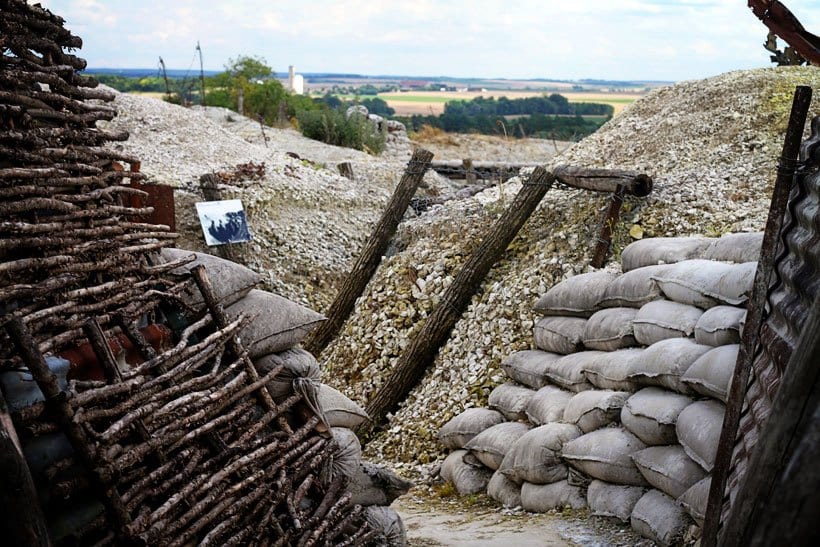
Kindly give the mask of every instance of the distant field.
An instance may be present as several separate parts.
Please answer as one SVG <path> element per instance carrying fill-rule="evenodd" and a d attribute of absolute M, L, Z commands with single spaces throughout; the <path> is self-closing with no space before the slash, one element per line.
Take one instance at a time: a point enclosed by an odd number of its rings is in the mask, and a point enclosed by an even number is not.
<path fill-rule="evenodd" d="M 498 90 L 489 90 L 485 92 L 428 92 L 430 91 L 381 93 L 377 96 L 386 101 L 391 108 L 395 109 L 397 115 L 438 115 L 444 112 L 444 103 L 455 100 L 469 100 L 481 96 L 487 98 L 491 97 L 498 98 L 504 96 L 510 99 L 516 99 L 543 95 L 545 92 Z M 593 93 L 561 91 L 562 95 L 572 102 L 588 102 L 608 104 L 612 105 L 616 114 L 620 113 L 627 105 L 640 98 L 643 94 L 634 92 Z"/>

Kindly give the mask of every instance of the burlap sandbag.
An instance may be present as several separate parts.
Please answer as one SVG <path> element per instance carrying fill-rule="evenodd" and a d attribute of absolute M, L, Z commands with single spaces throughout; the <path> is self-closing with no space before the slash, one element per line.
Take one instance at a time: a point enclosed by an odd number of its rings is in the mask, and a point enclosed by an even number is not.
<path fill-rule="evenodd" d="M 521 486 L 512 481 L 500 472 L 495 472 L 491 478 L 487 486 L 487 494 L 493 499 L 499 502 L 505 507 L 517 507 L 521 505 Z"/>
<path fill-rule="evenodd" d="M 702 315 L 695 326 L 694 336 L 697 343 L 712 346 L 719 346 L 739 343 L 743 325 L 745 321 L 746 309 L 733 306 L 720 305 L 709 309 Z"/>
<path fill-rule="evenodd" d="M 602 299 L 608 285 L 616 278 L 616 274 L 608 272 L 594 272 L 576 275 L 553 286 L 538 300 L 534 307 L 535 312 L 545 315 L 588 317 L 600 308 L 599 302 Z"/>
<path fill-rule="evenodd" d="M 535 390 L 529 388 L 512 382 L 508 382 L 495 387 L 490 394 L 488 400 L 488 404 L 491 409 L 501 412 L 506 419 L 513 421 L 526 419 L 526 415 L 525 411 L 532 397 L 535 393 Z"/>
<path fill-rule="evenodd" d="M 757 266 L 756 261 L 740 264 L 729 264 L 706 260 L 688 260 L 675 265 L 656 277 L 662 291 L 668 299 L 706 309 L 723 304 L 738 306 L 746 302 L 750 294 Z"/>
<path fill-rule="evenodd" d="M 491 427 L 480 433 L 464 445 L 483 465 L 494 470 L 498 469 L 508 450 L 514 445 L 516 441 L 530 429 L 530 425 L 520 422 L 506 422 Z"/>
<path fill-rule="evenodd" d="M 552 385 L 547 385 L 538 390 L 531 399 L 526 409 L 527 419 L 535 425 L 547 424 L 553 422 L 562 421 L 565 408 L 573 393 Z"/>
<path fill-rule="evenodd" d="M 333 427 L 345 427 L 350 429 L 354 429 L 369 418 L 365 410 L 356 403 L 334 388 L 325 384 L 318 384 L 318 389 L 317 396 L 319 407 L 323 412 L 328 424 Z"/>
<path fill-rule="evenodd" d="M 682 377 L 682 382 L 700 394 L 717 399 L 726 403 L 733 376 L 739 350 L 739 344 L 733 344 L 714 348 L 700 357 L 690 366 Z"/>
<path fill-rule="evenodd" d="M 583 349 L 582 340 L 587 319 L 576 317 L 548 316 L 539 320 L 535 325 L 533 334 L 535 346 L 541 350 L 561 354 L 569 354 Z"/>
<path fill-rule="evenodd" d="M 373 541 L 377 545 L 381 545 L 393 547 L 406 547 L 408 543 L 405 528 L 402 520 L 398 513 L 389 507 L 381 506 L 369 506 L 364 509 L 365 520 L 370 527 L 378 533 Z"/>
<path fill-rule="evenodd" d="M 584 368 L 584 374 L 592 385 L 600 389 L 632 392 L 637 391 L 640 387 L 637 381 L 630 379 L 629 376 L 632 372 L 632 360 L 643 352 L 645 348 L 628 348 L 603 353 L 597 358 L 586 364 Z"/>
<path fill-rule="evenodd" d="M 399 476 L 389 468 L 368 462 L 361 462 L 353 474 L 349 477 L 347 491 L 351 493 L 350 504 L 366 506 L 379 505 L 387 506 L 391 504 L 395 499 L 409 491 L 413 483 Z"/>
<path fill-rule="evenodd" d="M 629 522 L 633 508 L 646 491 L 644 487 L 619 485 L 597 480 L 593 480 L 589 485 L 587 491 L 587 503 L 593 515 L 619 518 L 622 522 Z"/>
<path fill-rule="evenodd" d="M 694 306 L 666 300 L 656 300 L 641 307 L 633 320 L 634 336 L 638 343 L 648 346 L 665 339 L 693 336 L 697 322 L 703 314 L 703 310 Z"/>
<path fill-rule="evenodd" d="M 647 447 L 642 441 L 624 429 L 615 427 L 596 430 L 581 436 L 564 444 L 562 451 L 562 456 L 569 464 L 592 478 L 614 483 L 639 486 L 647 485 L 646 481 L 637 468 L 631 458 L 631 454 Z"/>
<path fill-rule="evenodd" d="M 673 498 L 678 498 L 692 486 L 706 476 L 706 472 L 695 462 L 687 456 L 682 446 L 677 445 L 653 446 L 632 454 L 632 458 L 642 474 L 651 485 Z"/>
<path fill-rule="evenodd" d="M 567 468 L 559 456 L 564 443 L 580 436 L 582 432 L 575 426 L 570 424 L 556 423 L 550 423 L 532 429 L 520 437 L 505 455 L 498 470 L 514 482 L 519 484 L 525 481 L 536 484 L 545 484 L 567 479 Z"/>
<path fill-rule="evenodd" d="M 292 348 L 279 353 L 265 355 L 254 360 L 254 364 L 262 376 L 281 365 L 283 370 L 272 380 L 267 385 L 269 391 L 274 398 L 278 400 L 293 394 L 293 380 L 300 378 L 307 378 L 318 382 L 320 378 L 320 371 L 318 363 L 312 354 L 301 348 Z"/>
<path fill-rule="evenodd" d="M 648 445 L 665 445 L 677 443 L 676 424 L 678 415 L 688 406 L 692 403 L 692 399 L 686 396 L 655 387 L 648 387 L 637 392 L 627 400 L 621 412 L 621 422 L 625 428 L 635 435 Z"/>
<path fill-rule="evenodd" d="M 546 372 L 551 363 L 562 357 L 561 354 L 547 352 L 540 350 L 523 350 L 511 354 L 504 359 L 501 363 L 501 367 L 510 379 L 527 386 L 538 389 L 550 383 L 549 382 Z"/>
<path fill-rule="evenodd" d="M 337 476 L 352 477 L 357 471 L 361 463 L 362 451 L 360 441 L 354 432 L 348 428 L 338 427 L 332 427 L 331 430 L 337 449 L 333 454 L 332 467 L 332 476 Z"/>
<path fill-rule="evenodd" d="M 677 500 L 701 528 L 704 521 L 707 508 L 709 491 L 711 484 L 711 476 L 707 476 L 687 489 Z"/>
<path fill-rule="evenodd" d="M 713 240 L 707 238 L 685 237 L 666 237 L 662 238 L 649 238 L 636 241 L 626 246 L 621 253 L 622 271 L 627 272 L 642 267 L 661 264 L 671 264 L 702 256 L 702 255 Z"/>
<path fill-rule="evenodd" d="M 239 334 L 252 360 L 267 354 L 280 352 L 293 347 L 300 343 L 308 333 L 325 320 L 324 316 L 308 308 L 272 293 L 253 289 L 243 298 L 225 309 L 229 320 L 235 320 L 241 313 L 252 320 L 240 330 Z"/>
<path fill-rule="evenodd" d="M 711 242 L 709 246 L 703 254 L 702 258 L 709 260 L 722 261 L 738 263 L 755 262 L 759 259 L 763 238 L 763 232 L 757 232 L 753 233 L 742 233 L 726 234 Z"/>
<path fill-rule="evenodd" d="M 503 415 L 498 411 L 486 408 L 469 408 L 464 411 L 450 420 L 439 430 L 438 438 L 443 445 L 449 449 L 460 449 L 470 440 L 476 435 L 492 426 L 496 425 L 504 421 Z"/>
<path fill-rule="evenodd" d="M 618 349 L 637 345 L 634 335 L 632 322 L 639 310 L 632 308 L 618 307 L 620 308 L 608 308 L 597 312 L 590 317 L 586 324 L 582 343 L 589 349 L 607 351 L 613 351 Z"/>
<path fill-rule="evenodd" d="M 638 268 L 627 272 L 619 276 L 609 284 L 603 298 L 599 304 L 603 307 L 628 307 L 639 308 L 652 301 L 662 298 L 660 287 L 654 277 L 662 274 L 670 265 L 655 265 Z"/>
<path fill-rule="evenodd" d="M 680 544 L 687 529 L 691 522 L 681 506 L 673 499 L 658 490 L 651 489 L 636 503 L 631 516 L 631 527 L 641 535 L 654 541 L 659 545 L 666 547 Z"/>
<path fill-rule="evenodd" d="M 228 306 L 240 300 L 261 281 L 262 277 L 257 273 L 244 266 L 231 261 L 207 254 L 172 248 L 163 248 L 160 252 L 162 259 L 167 263 L 189 258 L 193 256 L 194 260 L 171 271 L 172 274 L 180 275 L 187 274 L 194 268 L 200 265 L 204 265 L 209 279 L 213 287 L 217 300 L 224 306 Z M 182 295 L 183 301 L 191 307 L 197 310 L 203 309 L 205 305 L 200 292 L 195 287 Z"/>
<path fill-rule="evenodd" d="M 585 493 L 583 488 L 571 485 L 565 480 L 547 484 L 533 484 L 525 482 L 521 485 L 520 497 L 521 505 L 524 510 L 531 512 L 540 513 L 556 509 L 567 507 L 574 509 L 581 509 L 587 506 Z"/>
<path fill-rule="evenodd" d="M 712 348 L 695 343 L 692 339 L 684 338 L 673 338 L 660 341 L 647 348 L 643 353 L 632 360 L 632 372 L 629 377 L 642 385 L 649 386 L 660 386 L 684 394 L 692 394 L 692 389 L 681 381 L 681 377 L 696 360 Z"/>
<path fill-rule="evenodd" d="M 589 383 L 584 372 L 588 365 L 599 357 L 604 352 L 596 351 L 583 351 L 564 356 L 548 364 L 545 370 L 545 374 L 551 383 L 573 392 L 578 392 L 593 388 L 592 384 Z"/>
<path fill-rule="evenodd" d="M 567 404 L 563 418 L 564 422 L 576 425 L 584 434 L 618 421 L 623 406 L 631 393 L 608 390 L 589 390 L 575 394 Z"/>
<path fill-rule="evenodd" d="M 714 464 L 724 417 L 725 407 L 723 403 L 713 400 L 705 400 L 695 402 L 687 407 L 679 414 L 676 426 L 677 436 L 687 455 L 696 462 L 708 472 L 712 471 Z"/>
<path fill-rule="evenodd" d="M 494 471 L 482 466 L 469 465 L 463 461 L 464 456 L 468 454 L 466 450 L 456 450 L 448 455 L 441 466 L 440 475 L 444 480 L 453 484 L 460 495 L 467 495 L 485 492 L 488 483 Z"/>

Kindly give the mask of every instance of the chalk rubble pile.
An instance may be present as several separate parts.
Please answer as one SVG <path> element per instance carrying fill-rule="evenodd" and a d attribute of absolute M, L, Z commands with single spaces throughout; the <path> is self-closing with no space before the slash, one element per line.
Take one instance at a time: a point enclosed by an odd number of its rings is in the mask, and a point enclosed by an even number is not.
<path fill-rule="evenodd" d="M 636 241 L 624 249 L 621 261 L 623 274 L 600 271 L 576 275 L 553 286 L 537 302 L 534 309 L 543 316 L 532 329 L 535 348 L 511 353 L 501 365 L 509 380 L 491 391 L 487 408 L 469 408 L 446 423 L 437 435 L 450 452 L 439 473 L 462 494 L 484 492 L 504 505 L 538 513 L 567 506 L 629 522 L 635 531 L 663 545 L 673 545 L 696 536 L 703 521 L 727 395 L 730 386 L 763 233 L 738 233 L 716 238 L 658 238 Z"/>

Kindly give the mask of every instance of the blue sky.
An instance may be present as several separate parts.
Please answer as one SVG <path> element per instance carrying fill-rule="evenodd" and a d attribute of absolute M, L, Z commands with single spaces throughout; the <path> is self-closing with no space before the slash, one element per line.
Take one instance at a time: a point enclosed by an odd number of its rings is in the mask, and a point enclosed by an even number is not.
<path fill-rule="evenodd" d="M 768 31 L 746 6 L 746 0 L 347 0 L 341 1 L 319 0 L 39 0 L 44 6 L 66 19 L 68 28 L 85 40 L 80 54 L 93 67 L 128 68 L 155 68 L 161 55 L 170 69 L 199 68 L 194 56 L 197 41 L 201 42 L 205 69 L 221 70 L 229 59 L 241 55 L 261 56 L 281 75 L 291 63 L 300 72 L 330 72 L 475 77 L 646 80 L 683 80 L 707 77 L 731 70 L 771 66 L 762 45 Z M 820 0 L 782 0 L 810 32 L 820 35 Z"/>

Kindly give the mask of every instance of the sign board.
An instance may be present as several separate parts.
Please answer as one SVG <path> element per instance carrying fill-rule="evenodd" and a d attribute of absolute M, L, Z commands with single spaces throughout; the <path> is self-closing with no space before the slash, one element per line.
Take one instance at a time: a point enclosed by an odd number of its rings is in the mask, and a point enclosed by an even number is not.
<path fill-rule="evenodd" d="M 243 206 L 240 200 L 222 200 L 220 201 L 199 202 L 195 204 L 205 239 L 206 244 L 210 246 L 246 242 L 252 239 L 248 226 Z"/>

